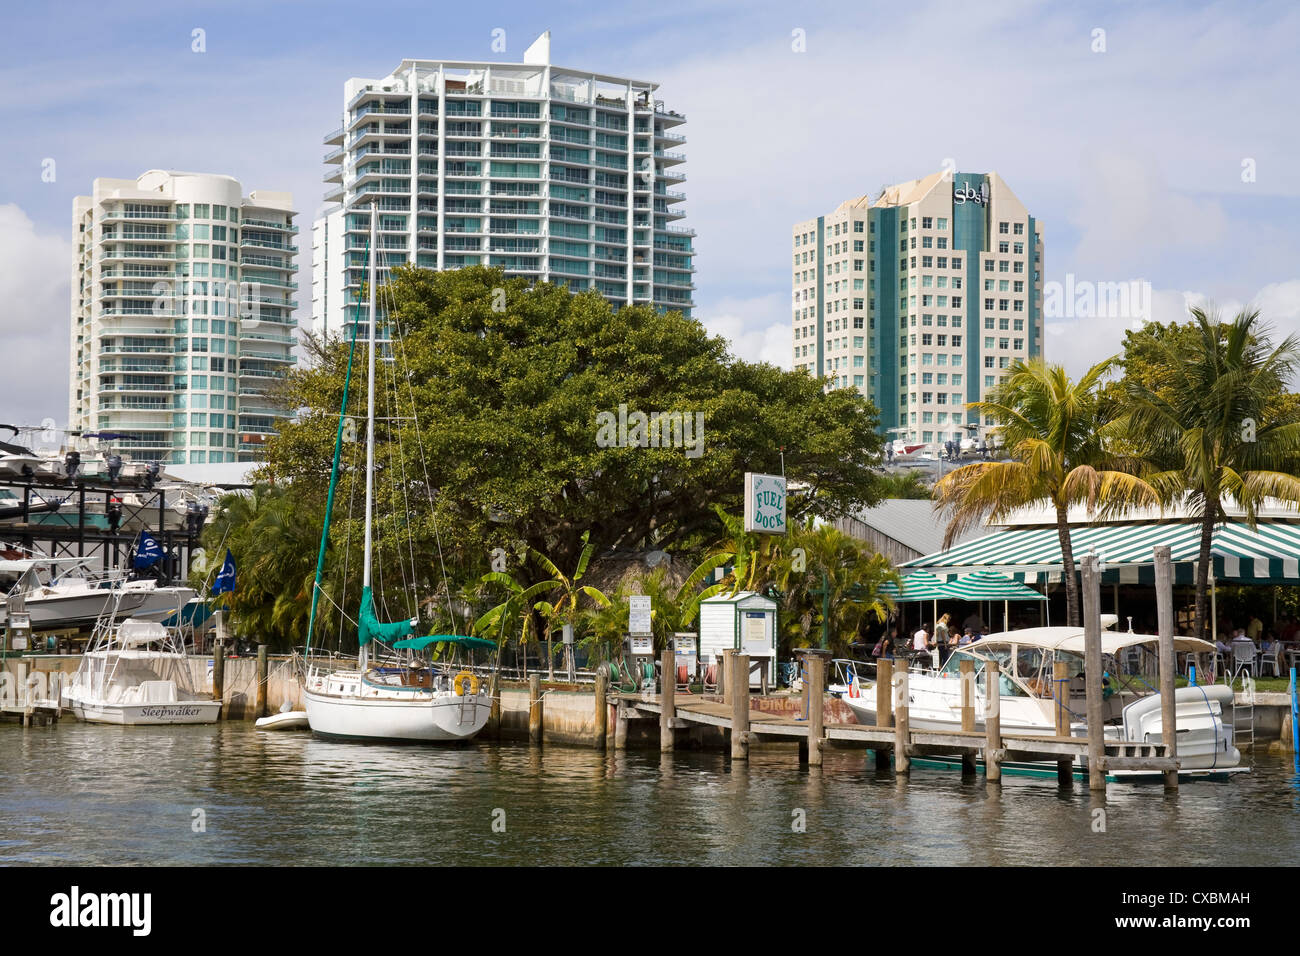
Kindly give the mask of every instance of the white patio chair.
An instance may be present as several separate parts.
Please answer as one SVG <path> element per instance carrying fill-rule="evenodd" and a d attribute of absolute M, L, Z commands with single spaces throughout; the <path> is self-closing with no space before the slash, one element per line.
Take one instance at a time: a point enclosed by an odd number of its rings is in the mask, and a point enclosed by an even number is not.
<path fill-rule="evenodd" d="M 1243 641 L 1234 641 L 1231 646 L 1232 656 L 1233 672 L 1229 682 L 1235 681 L 1237 677 L 1243 673 L 1247 673 L 1254 678 L 1256 674 L 1255 661 L 1257 650 L 1253 642 Z"/>
<path fill-rule="evenodd" d="M 1277 677 L 1281 676 L 1281 669 L 1280 650 L 1278 644 L 1275 642 L 1270 651 L 1261 654 L 1259 661 L 1259 670 L 1260 676 L 1264 676 L 1264 668 L 1269 668 L 1271 672 L 1271 676 Z"/>

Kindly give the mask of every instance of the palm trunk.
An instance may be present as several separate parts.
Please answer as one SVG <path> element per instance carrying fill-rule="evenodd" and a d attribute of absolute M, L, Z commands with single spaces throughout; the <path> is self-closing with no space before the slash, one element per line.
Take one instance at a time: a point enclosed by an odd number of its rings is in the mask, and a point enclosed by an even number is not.
<path fill-rule="evenodd" d="M 1208 582 L 1210 567 L 1213 530 L 1218 518 L 1219 505 L 1217 499 L 1207 495 L 1205 514 L 1202 519 L 1201 536 L 1196 578 L 1195 613 L 1194 636 L 1205 641 L 1207 632 L 1206 607 L 1209 586 Z"/>
<path fill-rule="evenodd" d="M 1075 569 L 1068 519 L 1068 506 L 1058 504 L 1056 508 L 1057 527 L 1062 559 L 1062 574 L 1066 597 L 1066 625 L 1076 627 L 1080 625 L 1081 617 L 1079 606 L 1079 589 Z"/>

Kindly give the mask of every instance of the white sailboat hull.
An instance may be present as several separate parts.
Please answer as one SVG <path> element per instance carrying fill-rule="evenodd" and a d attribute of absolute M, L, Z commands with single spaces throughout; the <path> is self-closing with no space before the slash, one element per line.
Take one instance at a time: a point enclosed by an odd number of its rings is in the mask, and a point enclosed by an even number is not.
<path fill-rule="evenodd" d="M 332 737 L 378 740 L 445 742 L 469 740 L 485 727 L 490 711 L 490 698 L 485 694 L 459 696 L 451 693 L 411 695 L 410 700 L 379 697 L 336 696 L 306 691 L 304 697 L 307 718 L 313 732 Z"/>

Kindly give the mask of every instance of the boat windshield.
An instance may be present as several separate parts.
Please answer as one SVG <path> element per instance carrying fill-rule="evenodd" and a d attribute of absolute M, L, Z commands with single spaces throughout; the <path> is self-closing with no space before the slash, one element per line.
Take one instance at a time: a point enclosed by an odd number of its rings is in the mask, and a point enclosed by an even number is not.
<path fill-rule="evenodd" d="M 1000 666 L 999 685 L 999 695 L 1006 697 L 1029 697 L 1028 692 L 1013 679 L 1012 662 L 1013 647 L 1009 646 L 992 647 L 980 647 L 980 655 L 968 654 L 962 649 L 958 649 L 949 659 L 940 672 L 941 676 L 954 677 L 958 676 L 961 658 L 969 658 L 975 661 L 977 691 L 982 693 L 986 685 L 985 673 L 988 660 L 997 660 Z"/>

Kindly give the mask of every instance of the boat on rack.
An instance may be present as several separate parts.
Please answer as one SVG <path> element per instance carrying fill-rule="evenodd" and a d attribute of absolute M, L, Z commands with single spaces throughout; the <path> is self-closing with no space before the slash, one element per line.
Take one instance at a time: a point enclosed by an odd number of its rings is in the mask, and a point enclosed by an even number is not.
<path fill-rule="evenodd" d="M 117 623 L 111 616 L 100 625 L 78 669 L 62 692 L 63 705 L 79 719 L 89 722 L 125 725 L 194 724 L 217 722 L 222 703 L 194 689 L 180 631 L 157 622 L 128 618 Z"/>
<path fill-rule="evenodd" d="M 196 596 L 196 592 L 188 587 L 163 585 L 154 580 L 128 580 L 121 572 L 111 573 L 95 572 L 84 559 L 36 557 L 0 562 L 0 573 L 16 575 L 17 581 L 0 602 L 0 616 L 20 598 L 34 630 L 86 627 L 95 623 L 109 610 L 141 619 L 161 619 L 174 614 Z"/>
<path fill-rule="evenodd" d="M 975 662 L 975 728 L 983 729 L 987 692 L 988 663 L 999 663 L 999 721 L 1003 734 L 1054 736 L 1059 693 L 1069 711 L 1071 736 L 1087 737 L 1084 667 L 1084 630 L 1080 627 L 1038 627 L 989 635 L 974 644 L 956 649 L 940 670 L 915 668 L 908 671 L 909 721 L 915 730 L 961 730 L 961 659 Z M 1233 723 L 1229 713 L 1234 697 L 1231 687 L 1213 685 L 1181 687 L 1175 691 L 1175 720 L 1180 777 L 1217 777 L 1249 771 L 1233 741 Z M 1104 735 L 1107 740 L 1162 743 L 1161 694 L 1154 692 L 1132 698 L 1115 692 L 1112 682 L 1103 702 Z M 1156 651 L 1158 636 L 1104 631 L 1101 639 L 1103 660 L 1109 658 L 1106 681 L 1115 681 L 1122 670 L 1118 663 L 1122 657 Z M 846 693 L 840 697 L 862 723 L 875 724 L 877 687 L 873 683 L 854 695 Z M 1179 653 L 1214 653 L 1213 644 L 1193 638 L 1177 637 L 1174 646 Z M 1056 775 L 1056 765 L 1006 763 L 1003 772 Z M 1057 661 L 1065 662 L 1070 677 L 1063 691 L 1054 690 L 1053 669 Z M 1160 778 L 1160 774 L 1132 771 L 1111 771 L 1110 780 Z M 1086 772 L 1086 760 L 1075 772 Z"/>
<path fill-rule="evenodd" d="M 457 635 L 414 636 L 419 619 L 385 623 L 379 622 L 372 590 L 375 432 L 376 295 L 375 238 L 377 210 L 371 214 L 369 293 L 367 408 L 363 577 L 358 623 L 359 661 L 357 668 L 335 670 L 313 663 L 305 668 L 303 698 L 308 722 L 313 733 L 336 738 L 430 742 L 457 742 L 472 739 L 488 721 L 491 700 L 475 674 L 432 662 L 434 648 L 496 647 L 493 642 Z M 308 628 L 309 640 L 316 614 L 330 519 L 338 477 L 348 393 L 360 314 L 353 330 L 319 557 Z"/>

